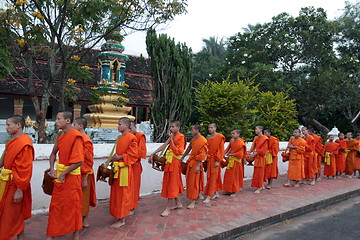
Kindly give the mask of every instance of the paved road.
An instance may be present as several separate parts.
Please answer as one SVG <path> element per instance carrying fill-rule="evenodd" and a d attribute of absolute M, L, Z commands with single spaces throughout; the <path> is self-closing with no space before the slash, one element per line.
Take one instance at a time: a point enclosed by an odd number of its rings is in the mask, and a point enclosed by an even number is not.
<path fill-rule="evenodd" d="M 360 240 L 360 196 L 353 198 L 317 211 L 274 225 L 262 229 L 256 232 L 238 238 L 238 240 L 316 240 Z"/>

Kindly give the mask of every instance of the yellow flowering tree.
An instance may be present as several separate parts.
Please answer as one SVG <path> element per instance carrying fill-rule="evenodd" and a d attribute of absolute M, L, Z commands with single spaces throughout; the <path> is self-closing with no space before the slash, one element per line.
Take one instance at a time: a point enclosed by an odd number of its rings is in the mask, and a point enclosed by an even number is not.
<path fill-rule="evenodd" d="M 26 81 L 18 82 L 31 98 L 36 112 L 36 120 L 39 126 L 39 142 L 45 142 L 45 118 L 50 98 L 54 98 L 59 101 L 60 110 L 65 109 L 65 101 L 69 92 L 67 88 L 77 83 L 67 82 L 69 78 L 74 79 L 78 82 L 83 82 L 87 77 L 91 77 L 91 69 L 87 68 L 82 61 L 89 51 L 106 39 L 110 37 L 115 40 L 121 41 L 126 34 L 137 30 L 144 30 L 171 20 L 177 15 L 186 12 L 186 0 L 100 0 L 6 0 L 0 13 L 0 40 L 11 54 L 12 58 L 21 71 L 14 71 L 8 67 L 6 72 L 10 79 L 16 76 Z M 49 63 L 40 67 L 36 59 L 40 56 L 45 56 Z M 46 71 L 46 77 L 41 75 Z"/>

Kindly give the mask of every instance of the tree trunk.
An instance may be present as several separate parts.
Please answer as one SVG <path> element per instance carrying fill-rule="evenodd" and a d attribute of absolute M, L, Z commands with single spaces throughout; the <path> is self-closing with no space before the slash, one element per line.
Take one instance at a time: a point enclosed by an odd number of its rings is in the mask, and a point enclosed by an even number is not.
<path fill-rule="evenodd" d="M 324 135 L 328 135 L 327 134 L 330 130 L 325 126 L 323 125 L 318 121 L 312 118 L 307 117 L 305 116 L 301 116 L 300 119 L 302 123 L 306 126 L 310 126 L 319 131 Z"/>

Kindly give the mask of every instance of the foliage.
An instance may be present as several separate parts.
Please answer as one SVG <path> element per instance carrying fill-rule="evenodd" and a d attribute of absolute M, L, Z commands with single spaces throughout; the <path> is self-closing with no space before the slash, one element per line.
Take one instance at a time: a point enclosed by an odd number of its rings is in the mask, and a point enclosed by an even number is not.
<path fill-rule="evenodd" d="M 217 124 L 219 132 L 223 133 L 225 136 L 230 137 L 230 130 L 238 128 L 241 130 L 243 138 L 250 140 L 253 134 L 252 133 L 256 117 L 255 114 L 254 107 L 256 103 L 258 94 L 259 94 L 258 85 L 254 85 L 254 80 L 252 79 L 241 80 L 231 83 L 228 78 L 220 82 L 207 81 L 199 84 L 198 88 L 195 89 L 196 100 L 198 101 L 198 110 L 201 115 L 201 120 L 203 124 L 207 126 L 208 124 L 213 122 Z"/>
<path fill-rule="evenodd" d="M 283 13 L 273 17 L 271 22 L 249 26 L 246 30 L 231 37 L 227 49 L 227 64 L 223 66 L 220 74 L 224 76 L 230 74 L 230 80 L 236 81 L 237 77 L 247 78 L 256 76 L 255 83 L 260 83 L 259 87 L 261 91 L 285 91 L 289 93 L 290 99 L 295 99 L 298 112 L 298 117 L 302 124 L 315 128 L 325 134 L 330 130 L 323 124 L 332 118 L 346 117 L 343 122 L 348 124 L 347 128 L 351 128 L 350 121 L 358 111 L 359 105 L 356 95 L 359 91 L 359 68 L 356 41 L 358 42 L 359 21 L 357 4 L 357 11 L 353 5 L 348 5 L 342 18 L 334 22 L 327 19 L 326 12 L 320 8 L 316 9 L 312 7 L 303 8 L 296 17 Z M 338 38 L 339 57 L 335 51 L 335 42 Z M 354 48 L 347 48 L 350 44 Z M 337 114 L 341 111 L 341 116 Z"/>
<path fill-rule="evenodd" d="M 65 109 L 65 98 L 75 100 L 74 91 L 65 89 L 72 86 L 68 84 L 67 79 L 71 78 L 81 82 L 80 78 L 90 76 L 90 70 L 82 68 L 82 61 L 89 51 L 106 38 L 111 38 L 115 40 L 121 40 L 127 33 L 137 30 L 144 30 L 173 19 L 177 15 L 185 12 L 186 0 L 155 0 L 151 1 L 145 0 L 109 0 L 105 1 L 99 0 L 59 0 L 55 1 L 43 0 L 7 0 L 4 8 L 0 13 L 0 33 L 0 41 L 5 43 L 15 63 L 22 71 L 13 72 L 10 77 L 14 79 L 18 76 L 25 80 L 25 84 L 20 83 L 22 88 L 32 99 L 37 116 L 36 120 L 39 124 L 39 142 L 45 142 L 45 118 L 50 97 L 57 99 L 60 104 L 60 109 Z M 40 58 L 48 60 L 47 66 L 35 60 Z M 59 90 L 55 91 L 53 86 L 59 86 Z M 79 76 L 79 78 L 74 77 L 73 74 Z M 82 75 L 84 71 L 88 73 Z"/>
<path fill-rule="evenodd" d="M 256 124 L 272 130 L 272 135 L 280 139 L 280 141 L 287 141 L 292 134 L 294 128 L 298 127 L 296 106 L 295 105 L 294 100 L 289 100 L 287 94 L 283 92 L 262 92 L 259 96 L 257 105 L 255 106 L 257 118 Z"/>
<path fill-rule="evenodd" d="M 151 106 L 151 118 L 155 128 L 154 134 L 156 142 L 164 141 L 167 136 L 170 121 L 175 120 L 181 121 L 185 125 L 191 113 L 191 88 L 193 83 L 191 75 L 192 71 L 192 51 L 184 44 L 175 44 L 174 40 L 169 38 L 166 34 L 161 34 L 157 37 L 155 30 L 151 30 L 148 31 L 146 39 L 147 49 L 151 62 L 151 71 L 154 78 L 153 85 L 153 102 Z"/>

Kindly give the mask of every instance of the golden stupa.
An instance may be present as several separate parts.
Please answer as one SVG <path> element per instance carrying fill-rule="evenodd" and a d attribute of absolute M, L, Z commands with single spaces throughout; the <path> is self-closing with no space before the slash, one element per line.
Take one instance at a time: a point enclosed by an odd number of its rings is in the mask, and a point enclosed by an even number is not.
<path fill-rule="evenodd" d="M 113 40 L 109 40 L 104 44 L 102 46 L 102 51 L 98 56 L 99 67 L 101 70 L 101 79 L 98 83 L 98 90 L 105 92 L 100 98 L 100 102 L 96 104 L 88 106 L 90 113 L 84 115 L 88 122 L 88 127 L 92 128 L 113 129 L 117 129 L 119 117 L 128 117 L 131 121 L 135 121 L 135 117 L 127 114 L 131 111 L 131 107 L 126 107 L 125 104 L 129 102 L 128 98 L 124 97 L 124 92 L 127 88 L 127 84 L 125 82 L 125 70 L 126 64 L 124 63 L 128 60 L 127 56 L 122 54 L 124 48 L 121 43 Z"/>

